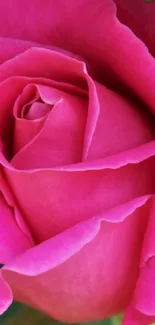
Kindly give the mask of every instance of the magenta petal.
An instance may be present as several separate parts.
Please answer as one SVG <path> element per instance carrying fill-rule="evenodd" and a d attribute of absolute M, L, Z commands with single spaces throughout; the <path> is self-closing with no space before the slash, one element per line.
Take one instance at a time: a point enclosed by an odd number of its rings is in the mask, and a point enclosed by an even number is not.
<path fill-rule="evenodd" d="M 46 117 L 47 108 L 45 104 L 39 103 L 37 101 L 39 98 L 39 94 L 38 94 L 36 86 L 30 83 L 30 84 L 26 85 L 22 92 L 17 98 L 14 107 L 13 111 L 15 120 L 14 127 L 14 133 L 13 131 L 14 137 L 13 150 L 14 154 L 17 152 L 33 139 L 39 132 L 42 128 L 44 124 Z M 27 112 L 27 108 L 28 104 L 30 106 L 28 110 Z M 48 107 L 48 111 L 49 113 L 49 109 Z"/>
<path fill-rule="evenodd" d="M 153 116 L 147 112 L 143 111 L 141 106 L 136 104 L 130 99 L 123 97 L 119 95 L 115 92 L 104 86 L 96 82 L 95 83 L 95 88 L 97 96 L 99 109 L 99 114 L 89 151 L 88 155 L 87 160 L 96 160 L 97 158 L 101 158 L 117 154 L 118 152 L 122 152 L 126 150 L 132 149 L 150 141 L 154 139 L 154 123 L 152 122 Z M 95 120 L 94 115 L 90 120 Z M 90 138 L 89 132 L 87 137 Z"/>
<path fill-rule="evenodd" d="M 38 48 L 34 47 L 15 57 L 3 63 L 0 67 L 0 82 L 10 77 L 15 76 L 23 76 L 37 78 L 37 77 L 42 78 L 47 78 L 52 79 L 56 81 L 74 84 L 82 88 L 86 87 L 86 82 L 83 75 L 85 67 L 84 63 L 71 57 L 55 51 L 42 48 Z M 25 64 L 26 61 L 29 64 Z"/>
<path fill-rule="evenodd" d="M 4 38 L 0 37 L 0 63 L 2 63 L 6 61 L 7 60 L 11 59 L 17 55 L 27 50 L 32 47 L 36 46 L 40 46 L 33 42 L 18 40 L 10 38 Z"/>
<path fill-rule="evenodd" d="M 1 194 L 0 199 L 0 214 L 1 218 L 0 227 L 0 237 L 1 241 L 0 248 L 0 263 L 3 264 L 7 263 L 8 261 L 14 257 L 27 249 L 31 247 L 29 240 L 19 227 L 16 221 L 13 209 L 7 205 L 7 204 Z"/>
<path fill-rule="evenodd" d="M 22 90 L 25 84 L 25 80 L 24 79 L 14 78 L 10 78 L 10 79 L 3 81 L 5 82 L 0 83 L 0 90 L 1 94 L 0 99 L 0 112 L 1 116 L 0 121 L 0 135 L 4 137 L 4 138 L 8 138 L 10 139 L 12 135 L 11 133 L 13 129 L 13 106 L 16 99 L 19 94 Z M 9 97 L 8 95 L 9 92 Z"/>
<path fill-rule="evenodd" d="M 149 260 L 151 258 L 155 256 L 155 197 L 153 196 L 151 203 L 151 211 L 149 219 L 148 224 L 146 231 L 145 238 L 143 246 L 141 261 L 141 268 L 145 267 L 145 266 Z"/>
<path fill-rule="evenodd" d="M 33 47 L 42 47 L 42 46 L 48 49 L 54 50 L 65 54 L 68 54 L 76 58 L 77 57 L 78 59 L 78 56 L 74 55 L 71 53 L 62 49 L 58 48 L 55 46 L 44 45 L 44 46 L 35 42 L 28 41 L 19 39 L 15 39 L 8 37 L 1 37 L 0 35 L 0 64 L 1 64 L 6 61 L 11 59 L 20 54 Z"/>
<path fill-rule="evenodd" d="M 80 171 L 93 170 L 97 170 L 108 169 L 108 168 L 112 169 L 116 169 L 129 164 L 136 164 L 146 160 L 151 157 L 154 157 L 155 153 L 155 140 L 152 141 L 144 144 L 132 149 L 113 155 L 106 157 L 102 159 L 98 159 L 84 162 L 72 165 L 65 166 L 61 166 L 54 169 L 56 170 L 69 171 Z"/>
<path fill-rule="evenodd" d="M 142 313 L 136 309 L 132 305 L 127 308 L 123 322 L 123 325 L 148 325 L 152 324 L 153 321 L 154 323 L 154 317 L 148 316 Z"/>
<path fill-rule="evenodd" d="M 135 33 L 137 37 L 141 39 L 146 45 L 151 53 L 155 56 L 155 47 L 154 42 L 155 34 L 155 30 L 154 13 L 155 5 L 153 1 L 151 5 L 147 6 L 145 1 L 137 0 L 136 1 L 132 0 L 128 1 L 124 0 L 114 0 L 117 6 L 117 15 L 119 19 Z"/>
<path fill-rule="evenodd" d="M 155 301 L 154 297 L 155 287 L 155 274 L 154 276 L 155 270 L 155 213 L 154 215 L 155 203 L 154 195 L 150 202 L 150 216 L 149 218 L 144 241 L 143 242 L 143 247 L 141 261 L 141 266 L 140 275 L 136 285 L 135 291 L 130 305 L 128 306 L 125 317 L 124 324 L 128 325 L 130 317 L 133 317 L 133 320 L 137 321 L 137 325 L 149 324 L 155 321 Z"/>
<path fill-rule="evenodd" d="M 3 314 L 8 308 L 13 301 L 13 297 L 12 292 L 9 286 L 5 281 L 1 275 L 0 276 L 0 314 Z"/>
<path fill-rule="evenodd" d="M 36 88 L 37 88 L 41 98 L 45 103 L 51 106 L 51 111 L 46 120 L 42 129 L 34 139 L 16 155 L 12 158 L 11 164 L 15 167 L 20 169 L 39 168 L 50 168 L 61 165 L 69 164 L 73 164 L 81 161 L 83 148 L 84 136 L 87 113 L 87 101 L 85 98 L 64 92 L 53 88 L 37 85 Z M 37 121 L 31 121 L 35 127 Z M 25 129 L 25 133 L 27 134 L 28 129 Z M 39 128 L 41 123 L 43 124 L 41 120 L 39 123 Z M 23 133 L 21 129 L 21 138 Z M 16 122 L 16 126 L 20 125 Z M 18 140 L 18 134 L 16 134 L 17 138 Z M 29 124 L 28 120 L 26 124 Z"/>
<path fill-rule="evenodd" d="M 2 269 L 2 273 L 13 291 L 15 299 L 21 301 L 38 308 L 56 318 L 65 322 L 76 322 L 91 321 L 107 317 L 119 311 L 126 306 L 130 299 L 138 274 L 141 246 L 145 230 L 148 214 L 148 210 L 146 200 L 140 201 L 138 200 L 133 207 L 133 201 L 127 206 L 120 208 L 113 209 L 113 220 L 120 216 L 124 219 L 116 224 L 109 222 L 104 222 L 104 217 L 97 217 L 86 221 L 48 240 L 19 256 Z M 142 222 L 141 216 L 144 211 L 145 217 Z M 115 269 L 113 266 L 113 260 L 115 257 Z M 39 295 L 43 299 L 35 299 Z M 108 238 L 110 238 L 109 244 L 107 245 Z M 125 246 L 126 250 L 120 249 Z M 136 236 L 138 230 L 139 236 Z M 128 286 L 125 284 L 128 280 Z"/>
<path fill-rule="evenodd" d="M 80 59 L 81 60 L 80 56 L 77 55 L 65 50 L 55 46 L 39 44 L 39 43 L 28 41 L 19 39 L 15 39 L 8 37 L 1 37 L 0 35 L 0 49 L 2 49 L 0 52 L 0 64 L 6 61 L 11 59 L 20 54 L 33 47 L 38 47 L 38 48 L 42 47 L 44 48 L 53 50 L 70 56 L 76 59 Z"/>
<path fill-rule="evenodd" d="M 137 283 L 136 290 L 134 298 L 135 308 L 141 312 L 149 316 L 154 316 L 154 321 L 155 319 L 155 301 L 154 297 L 155 287 L 155 258 L 153 257 L 148 260 L 148 261 L 145 266 L 141 271 L 140 277 Z"/>
<path fill-rule="evenodd" d="M 50 170 L 26 171 L 11 170 L 9 164 L 5 171 L 9 184 L 19 204 L 28 224 L 35 234 L 35 236 L 39 242 L 49 238 L 54 235 L 82 221 L 92 217 L 97 214 L 99 214 L 116 205 L 124 203 L 141 196 L 153 193 L 155 184 L 152 174 L 154 169 L 154 158 L 149 159 L 136 165 L 128 165 L 118 169 L 109 169 L 71 172 L 65 171 Z M 27 193 L 27 198 L 25 201 L 25 193 Z"/>
<path fill-rule="evenodd" d="M 46 116 L 50 111 L 51 109 L 50 105 L 38 102 L 34 102 L 31 106 L 28 112 L 25 116 L 25 118 L 32 121 L 33 120 L 39 119 Z"/>
<path fill-rule="evenodd" d="M 0 247 L 0 263 L 5 264 L 17 255 L 30 248 L 34 245 L 33 240 L 23 220 L 19 211 L 14 202 L 8 187 L 1 173 L 0 182 L 1 186 L 0 201 L 0 238 L 1 242 Z"/>
<path fill-rule="evenodd" d="M 131 30 L 119 22 L 114 1 L 110 0 L 96 0 L 88 1 L 80 0 L 76 3 L 70 0 L 58 0 L 53 4 L 52 0 L 48 1 L 48 6 L 45 6 L 43 1 L 33 0 L 31 4 L 27 4 L 27 1 L 23 0 L 21 5 L 20 0 L 14 0 L 14 8 L 12 11 L 12 1 L 6 0 L 6 4 L 2 3 L 0 9 L 1 14 L 0 25 L 1 35 L 5 36 L 34 41 L 44 44 L 54 44 L 61 47 L 84 56 L 89 61 L 99 70 L 99 74 L 102 79 L 105 75 L 104 72 L 109 67 L 113 71 L 130 87 L 151 106 L 153 111 L 155 110 L 154 104 L 155 100 L 154 86 L 155 74 L 155 62 L 147 50 L 146 46 L 135 36 Z M 139 0 L 135 2 L 134 7 L 143 8 L 148 16 L 147 22 L 150 23 L 150 10 L 152 18 L 153 14 L 154 3 L 149 6 L 141 4 Z M 29 15 L 24 14 L 29 8 Z M 138 10 L 137 16 L 141 15 Z M 110 81 L 113 83 L 113 76 Z M 133 6 L 132 1 L 130 6 Z"/>

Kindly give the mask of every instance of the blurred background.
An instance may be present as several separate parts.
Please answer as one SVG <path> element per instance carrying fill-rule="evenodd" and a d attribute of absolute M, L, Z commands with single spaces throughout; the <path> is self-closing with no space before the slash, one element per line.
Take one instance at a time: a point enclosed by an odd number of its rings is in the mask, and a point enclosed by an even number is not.
<path fill-rule="evenodd" d="M 4 315 L 0 316 L 0 325 L 64 325 L 48 317 L 43 314 L 24 305 L 14 302 L 12 305 Z M 118 316 L 111 319 L 108 319 L 104 321 L 93 323 L 89 323 L 92 325 L 121 325 L 122 323 L 122 316 Z M 87 325 L 89 325 L 88 322 Z"/>

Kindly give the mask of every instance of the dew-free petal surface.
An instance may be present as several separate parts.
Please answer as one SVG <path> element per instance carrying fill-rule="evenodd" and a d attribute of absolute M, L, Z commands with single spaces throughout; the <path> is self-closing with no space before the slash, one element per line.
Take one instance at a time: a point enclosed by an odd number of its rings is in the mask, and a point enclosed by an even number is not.
<path fill-rule="evenodd" d="M 122 0 L 114 0 L 117 6 L 117 15 L 121 22 L 123 23 L 131 29 L 136 35 L 139 38 L 144 42 L 153 56 L 155 56 L 155 47 L 154 42 L 155 32 L 155 28 L 154 15 L 155 5 L 154 1 L 148 5 L 147 6 L 145 1 L 138 0 L 134 1 L 134 0 L 130 1 Z"/>
<path fill-rule="evenodd" d="M 142 105 L 135 104 L 134 101 L 119 95 L 115 92 L 96 82 L 95 84 L 99 106 L 99 115 L 97 120 L 97 124 L 93 136 L 92 141 L 87 158 L 87 160 L 95 160 L 95 159 L 117 154 L 118 152 L 122 152 L 131 148 L 134 148 L 146 142 L 148 142 L 152 139 L 154 139 L 154 127 L 155 125 L 154 120 L 154 116 L 148 113 L 147 110 L 142 110 Z M 89 132 L 87 136 L 89 139 Z"/>
<path fill-rule="evenodd" d="M 54 79 L 55 81 L 64 82 L 69 82 L 83 88 L 86 86 L 86 82 L 84 78 L 84 71 L 86 70 L 85 65 L 83 62 L 63 54 L 59 52 L 47 49 L 41 48 L 33 47 L 28 50 L 5 62 L 0 66 L 0 81 L 3 81 L 8 78 L 13 76 L 24 76 L 33 78 L 37 77 L 42 78 Z"/>
<path fill-rule="evenodd" d="M 15 298 L 30 305 L 40 309 L 59 320 L 73 322 L 78 322 L 91 321 L 107 317 L 114 313 L 119 312 L 129 302 L 136 279 L 138 275 L 140 253 L 147 220 L 149 213 L 149 201 L 145 198 L 141 203 L 138 199 L 134 206 L 132 201 L 129 205 L 122 206 L 122 211 L 118 208 L 114 209 L 113 215 L 116 219 L 118 214 L 123 218 L 122 222 L 114 223 L 104 222 L 104 217 L 97 217 L 77 225 L 26 252 L 15 259 L 2 269 L 2 274 L 12 288 Z M 125 286 L 127 279 L 130 284 L 129 286 Z M 128 212 L 133 208 L 133 213 Z M 115 260 L 115 268 L 112 266 Z M 41 299 L 35 299 L 39 295 Z M 125 246 L 126 250 L 121 249 Z M 136 236 L 138 230 L 139 236 Z"/>
<path fill-rule="evenodd" d="M 30 242 L 28 238 L 25 233 L 22 232 L 16 221 L 14 209 L 8 205 L 4 198 L 2 194 L 0 194 L 0 263 L 3 264 L 7 263 L 8 261 L 14 257 L 27 249 L 29 249 L 31 246 Z"/>
<path fill-rule="evenodd" d="M 133 91 L 139 95 L 154 112 L 155 108 L 155 95 L 154 91 L 155 71 L 155 63 L 145 46 L 133 33 L 116 19 L 116 12 L 113 0 L 98 1 L 94 0 L 91 2 L 82 0 L 76 3 L 69 1 L 49 1 L 46 7 L 42 1 L 32 1 L 28 16 L 24 14 L 28 10 L 26 1 L 15 0 L 13 9 L 11 0 L 7 0 L 0 5 L 2 29 L 0 28 L 2 35 L 35 41 L 47 44 L 55 44 L 82 55 L 96 67 L 97 77 L 101 80 L 106 80 L 106 74 L 108 70 L 108 82 L 117 88 L 115 75 L 125 82 Z M 123 153 L 117 158 L 117 162 L 111 156 L 108 161 L 115 169 L 122 164 L 126 164 L 123 168 L 111 171 L 111 177 L 102 171 L 101 181 L 106 181 L 106 190 L 108 195 L 107 209 L 118 203 L 123 203 L 138 196 L 154 192 L 154 184 L 153 173 L 154 161 L 150 159 L 137 165 L 126 166 L 129 162 L 136 163 L 154 154 L 154 143 L 145 144 L 140 140 L 140 147 L 132 152 Z M 84 87 L 83 78 L 79 72 L 73 75 L 76 69 L 68 61 L 60 60 L 57 66 L 60 68 L 57 74 L 49 69 L 51 58 L 56 59 L 56 55 L 39 50 L 29 51 L 4 64 L 0 68 L 1 80 L 14 75 L 24 75 L 32 77 L 55 78 L 74 83 Z M 154 250 L 154 245 L 146 244 L 146 255 L 144 259 L 145 265 L 138 282 L 137 307 L 146 312 L 153 313 L 154 309 L 153 305 L 148 303 L 144 293 L 148 292 L 148 297 L 152 297 L 152 291 L 146 291 L 151 287 L 146 285 L 145 281 L 153 281 L 153 274 L 154 264 L 153 260 L 146 262 L 147 258 Z M 22 181 L 26 181 L 24 171 L 16 171 L 11 167 L 11 171 L 5 171 L 11 186 L 24 211 L 29 209 L 30 215 L 37 208 L 32 205 L 27 208 L 25 201 L 24 192 L 19 194 Z M 94 205 L 102 209 L 100 191 L 104 190 L 101 186 L 97 187 L 94 183 L 94 177 L 92 171 L 85 179 L 83 195 L 88 195 L 90 201 L 91 197 L 88 187 L 93 185 L 93 193 Z M 11 92 L 11 96 L 6 115 L 2 114 L 2 136 L 13 122 L 9 118 L 11 110 L 12 100 L 17 96 Z M 72 195 L 80 198 L 80 208 L 73 203 L 72 209 L 75 214 L 81 212 L 85 207 L 79 194 L 81 190 L 79 177 L 79 183 L 74 182 Z M 57 224 L 59 209 L 54 205 L 54 211 L 50 211 L 50 217 L 56 214 L 56 234 L 64 230 L 69 226 L 73 226 L 76 222 L 75 218 L 72 223 L 64 222 Z M 57 171 L 51 172 L 50 177 L 54 175 L 53 189 L 59 190 L 65 174 Z M 38 234 L 37 241 L 41 241 L 50 237 L 53 223 L 47 233 L 47 238 L 42 236 L 43 224 L 42 220 L 34 218 L 38 221 Z M 31 188 L 34 178 L 40 171 L 29 170 L 29 183 L 24 183 L 23 191 Z M 132 324 L 142 325 L 142 316 L 138 311 L 133 313 Z M 46 185 L 51 190 L 46 178 L 49 172 L 45 170 L 39 190 Z M 36 196 L 43 193 L 38 191 L 38 181 L 35 180 L 34 190 Z M 61 70 L 64 65 L 73 73 L 64 75 Z M 46 200 L 40 202 L 40 213 L 44 213 Z M 90 143 L 86 141 L 84 155 L 87 156 Z M 30 228 L 34 228 L 34 219 L 29 224 Z M 88 313 L 95 311 L 100 305 L 89 310 Z M 11 56 L 9 47 L 5 57 Z M 86 212 L 90 215 L 86 199 Z M 43 278 L 43 285 L 47 288 L 47 282 Z M 65 204 L 70 202 L 65 198 L 64 206 L 67 212 Z M 125 184 L 123 194 L 121 190 L 122 184 Z M 68 190 L 64 185 L 63 189 L 68 195 Z M 138 36 L 138 27 L 133 28 Z M 121 16 L 118 10 L 118 17 L 123 21 Z M 74 177 L 68 183 L 73 184 Z M 59 199 L 64 198 L 60 192 Z M 14 183 L 17 178 L 17 189 Z M 141 35 L 141 39 L 145 40 L 145 36 Z M 65 295 L 63 301 L 68 302 Z M 134 9 L 133 5 L 133 0 L 130 5 Z M 95 167 L 93 162 L 90 168 Z M 23 64 L 29 61 L 29 65 Z M 44 200 L 44 194 L 40 197 Z M 78 21 L 76 16 L 81 17 Z M 126 174 L 130 177 L 128 181 Z M 121 236 L 117 238 L 118 243 Z M 126 284 L 123 283 L 123 290 Z M 87 168 L 86 164 L 82 168 Z M 48 301 L 44 303 L 48 306 Z M 1 161 L 4 162 L 4 156 Z M 17 275 L 15 272 L 15 281 Z M 115 202 L 114 191 L 116 196 Z M 66 166 L 66 174 L 68 173 Z M 93 128 L 90 128 L 93 133 Z M 124 24 L 126 19 L 125 15 Z"/>
<path fill-rule="evenodd" d="M 143 243 L 143 247 L 141 259 L 141 266 L 140 273 L 133 296 L 131 303 L 127 309 L 124 321 L 124 325 L 130 324 L 130 319 L 136 322 L 137 325 L 143 325 L 147 324 L 148 325 L 154 321 L 155 321 L 155 305 L 154 300 L 155 284 L 154 286 L 155 280 L 154 272 L 155 268 L 155 242 L 154 238 L 155 232 L 155 217 L 154 213 L 155 205 L 155 201 L 154 196 L 150 202 L 150 216 L 148 220 L 148 224 L 146 230 L 146 232 Z"/>
<path fill-rule="evenodd" d="M 35 168 L 45 168 L 68 164 L 73 164 L 81 161 L 82 157 L 84 138 L 86 121 L 87 119 L 87 101 L 85 98 L 67 93 L 51 87 L 47 87 L 40 85 L 36 86 L 42 100 L 52 108 L 42 124 L 42 121 L 30 120 L 33 124 L 36 132 L 35 124 L 37 123 L 38 127 L 43 126 L 40 132 L 30 143 L 14 156 L 11 162 L 13 166 L 24 169 Z M 25 128 L 21 134 L 21 139 L 22 141 L 22 133 L 24 133 L 24 140 L 28 130 L 27 131 L 27 124 L 31 123 L 29 121 L 25 123 Z M 19 119 L 16 123 L 16 128 L 22 123 Z M 18 139 L 18 134 L 16 134 L 18 143 L 21 141 Z M 16 137 L 15 142 L 16 144 Z"/>
<path fill-rule="evenodd" d="M 100 79 L 104 80 L 105 76 L 104 72 L 109 66 L 108 78 L 113 84 L 112 71 L 123 80 L 140 96 L 150 105 L 153 111 L 155 110 L 154 101 L 155 103 L 154 84 L 155 76 L 154 67 L 155 63 L 144 44 L 125 26 L 119 22 L 116 17 L 117 13 L 115 4 L 113 0 L 94 0 L 90 2 L 85 0 L 81 0 L 76 3 L 69 0 L 65 1 L 59 0 L 55 3 L 51 0 L 48 2 L 48 6 L 45 6 L 43 1 L 39 1 L 33 0 L 30 5 L 25 1 L 20 2 L 19 0 L 14 1 L 14 6 L 12 11 L 12 2 L 8 0 L 0 6 L 1 16 L 1 23 L 0 28 L 2 36 L 7 36 L 34 41 L 44 44 L 52 44 L 79 54 L 83 56 L 99 70 Z M 145 11 L 149 17 L 153 4 L 148 5 L 140 4 L 140 9 Z M 28 9 L 29 5 L 29 15 L 24 15 Z M 131 0 L 131 7 L 136 7 Z M 104 32 L 108 29 L 108 33 Z M 91 23 L 95 21 L 95 24 Z"/>
<path fill-rule="evenodd" d="M 9 286 L 5 280 L 4 280 L 2 276 L 0 276 L 0 314 L 3 314 L 8 308 L 13 301 L 13 297 L 12 292 Z"/>
<path fill-rule="evenodd" d="M 25 217 L 28 224 L 39 242 L 49 238 L 54 235 L 80 222 L 116 205 L 124 203 L 137 197 L 154 193 L 154 179 L 152 175 L 154 168 L 154 158 L 151 158 L 138 164 L 129 165 L 116 169 L 105 169 L 97 171 L 81 171 L 73 172 L 52 170 L 24 171 L 15 170 L 8 166 L 5 170 L 7 180 Z"/>

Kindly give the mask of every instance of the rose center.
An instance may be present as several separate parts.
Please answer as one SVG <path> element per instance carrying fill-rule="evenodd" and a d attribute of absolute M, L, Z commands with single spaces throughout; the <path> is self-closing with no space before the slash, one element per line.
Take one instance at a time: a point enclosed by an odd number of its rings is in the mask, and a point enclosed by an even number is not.
<path fill-rule="evenodd" d="M 51 106 L 42 102 L 43 101 L 39 100 L 35 102 L 34 103 L 25 105 L 22 110 L 22 118 L 29 120 L 31 120 L 38 119 L 43 117 L 50 112 L 51 108 Z"/>
<path fill-rule="evenodd" d="M 15 118 L 22 119 L 32 120 L 36 120 L 41 118 L 48 114 L 51 110 L 53 105 L 51 105 L 44 103 L 39 94 L 37 90 L 35 85 L 27 85 L 29 86 L 25 87 L 22 93 L 17 99 L 14 108 L 14 114 Z"/>
<path fill-rule="evenodd" d="M 37 89 L 36 85 L 30 84 L 24 88 L 22 92 L 18 97 L 16 101 L 14 106 L 13 113 L 15 121 L 14 128 L 13 155 L 17 153 L 23 147 L 35 137 L 42 128 L 47 117 L 54 105 L 45 103 L 42 99 Z M 18 137 L 20 133 L 23 137 Z"/>

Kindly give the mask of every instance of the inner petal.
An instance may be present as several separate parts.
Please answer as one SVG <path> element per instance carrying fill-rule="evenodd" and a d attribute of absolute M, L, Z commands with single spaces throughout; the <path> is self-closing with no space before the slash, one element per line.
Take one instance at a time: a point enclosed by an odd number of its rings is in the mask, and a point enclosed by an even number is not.
<path fill-rule="evenodd" d="M 82 158 L 83 144 L 88 107 L 88 101 L 86 96 L 82 96 L 65 91 L 60 90 L 55 88 L 42 85 L 36 85 L 37 89 L 43 102 L 47 105 L 52 108 L 41 130 L 34 139 L 14 156 L 11 162 L 14 166 L 19 164 L 21 168 L 41 168 L 52 167 L 80 162 Z M 23 119 L 23 121 L 32 122 L 39 120 L 27 120 Z"/>
<path fill-rule="evenodd" d="M 33 139 L 39 132 L 42 128 L 48 114 L 52 110 L 53 105 L 46 104 L 41 98 L 38 90 L 36 85 L 30 84 L 25 87 L 23 91 L 18 97 L 15 103 L 13 112 L 15 120 L 14 133 L 14 155 L 19 151 Z"/>
<path fill-rule="evenodd" d="M 31 105 L 26 105 L 26 109 L 28 106 L 28 111 L 25 112 L 24 118 L 28 119 L 26 120 L 31 120 L 38 119 L 43 117 L 50 112 L 51 108 L 52 108 L 51 105 L 49 105 L 38 101 L 36 102 L 35 102 Z"/>
<path fill-rule="evenodd" d="M 96 82 L 95 81 L 95 85 L 98 98 L 99 106 L 99 114 L 95 129 L 92 140 L 87 157 L 87 160 L 92 160 L 102 158 L 109 156 L 114 155 L 118 153 L 135 148 L 145 143 L 149 142 L 153 140 L 155 135 L 154 128 L 155 120 L 153 114 L 148 111 L 144 103 L 139 101 L 137 98 L 130 98 L 121 96 L 117 93 Z M 89 132 L 87 136 L 89 140 Z"/>
<path fill-rule="evenodd" d="M 40 97 L 38 92 L 36 86 L 32 84 L 28 84 L 23 90 L 19 96 L 18 96 L 13 109 L 13 113 L 15 118 L 18 119 L 23 119 L 25 114 L 25 111 L 27 111 L 27 107 L 32 105 L 35 101 L 38 101 Z"/>
<path fill-rule="evenodd" d="M 29 98 L 27 107 L 18 107 L 13 111 L 21 117 L 16 117 L 16 127 L 14 135 L 15 149 L 15 154 L 10 163 L 15 164 L 22 163 L 24 159 L 28 168 L 29 163 L 31 164 L 31 168 L 38 166 L 39 168 L 47 166 L 54 166 L 64 164 L 71 164 L 81 161 L 87 113 L 87 96 L 73 94 L 67 91 L 63 91 L 58 88 L 37 84 L 28 86 L 24 93 L 28 92 L 26 97 Z M 26 105 L 24 100 L 21 101 Z"/>

